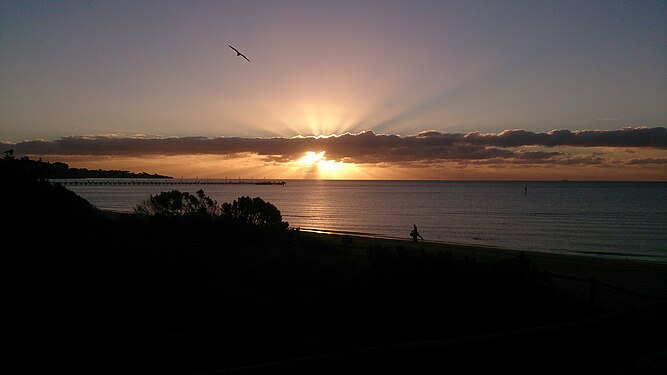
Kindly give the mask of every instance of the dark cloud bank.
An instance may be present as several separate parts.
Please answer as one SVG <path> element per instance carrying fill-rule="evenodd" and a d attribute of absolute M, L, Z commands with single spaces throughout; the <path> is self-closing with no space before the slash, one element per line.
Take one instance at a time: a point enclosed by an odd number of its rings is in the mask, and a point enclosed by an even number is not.
<path fill-rule="evenodd" d="M 533 164 L 552 163 L 564 165 L 571 164 L 599 164 L 604 160 L 596 156 L 582 157 L 570 157 L 558 151 L 533 151 L 519 149 L 524 146 L 559 147 L 611 147 L 667 149 L 667 129 L 663 127 L 648 128 L 640 127 L 615 130 L 584 130 L 580 131 L 556 130 L 545 133 L 537 133 L 525 130 L 508 130 L 498 133 L 486 133 L 474 132 L 466 134 L 429 131 L 410 136 L 376 134 L 372 131 L 328 137 L 252 138 L 223 137 L 219 138 L 191 137 L 169 138 L 119 138 L 102 136 L 86 137 L 72 136 L 52 141 L 36 140 L 4 145 L 8 148 L 13 148 L 17 154 L 32 155 L 65 155 L 130 156 L 213 154 L 229 156 L 248 154 L 258 154 L 268 161 L 285 162 L 299 159 L 307 151 L 326 151 L 327 159 L 358 163 L 394 163 L 459 161 L 465 163 L 482 163 L 491 164 L 503 161 L 515 164 Z M 635 164 L 661 164 L 664 160 L 652 160 L 646 163 L 635 160 Z"/>

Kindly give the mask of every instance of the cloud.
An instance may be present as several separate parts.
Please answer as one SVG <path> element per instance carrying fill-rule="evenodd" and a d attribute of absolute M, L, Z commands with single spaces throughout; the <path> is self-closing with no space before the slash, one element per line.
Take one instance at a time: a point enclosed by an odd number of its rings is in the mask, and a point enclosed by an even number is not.
<path fill-rule="evenodd" d="M 477 132 L 470 133 L 464 136 L 466 142 L 473 144 L 480 144 L 488 146 L 509 147 L 530 146 L 528 145 L 553 147 L 560 146 L 585 147 L 638 147 L 667 149 L 667 129 L 663 127 L 648 128 L 643 126 L 635 128 L 624 128 L 617 130 L 583 130 L 579 131 L 561 130 L 553 130 L 547 133 L 537 133 L 520 129 L 506 130 L 496 134 L 484 134 Z"/>
<path fill-rule="evenodd" d="M 528 151 L 515 148 L 526 146 L 559 147 L 557 146 L 644 148 L 667 149 L 667 129 L 639 127 L 614 130 L 584 130 L 580 131 L 556 130 L 544 134 L 518 129 L 492 133 L 475 132 L 466 134 L 429 131 L 406 137 L 390 134 L 377 134 L 371 131 L 327 137 L 259 138 L 222 137 L 216 138 L 192 137 L 149 138 L 145 137 L 120 138 L 113 136 L 73 136 L 51 141 L 43 140 L 26 141 L 14 144 L 4 144 L 5 148 L 13 148 L 18 155 L 84 155 L 136 157 L 158 155 L 166 156 L 207 154 L 231 157 L 248 154 L 258 155 L 268 162 L 277 163 L 293 161 L 303 156 L 306 151 L 326 151 L 326 159 L 356 163 L 400 163 L 423 162 L 428 163 L 450 161 L 511 160 L 517 164 L 537 164 L 554 163 L 563 165 L 603 163 L 603 159 L 595 155 L 570 157 L 558 151 Z"/>
<path fill-rule="evenodd" d="M 552 165 L 557 166 L 592 165 L 604 165 L 605 159 L 592 155 L 561 156 L 561 154 L 557 157 L 539 158 L 533 159 L 519 158 L 507 159 L 497 158 L 482 160 L 461 161 L 460 164 L 475 165 L 495 165 L 500 164 L 505 165 L 548 166 Z"/>
<path fill-rule="evenodd" d="M 627 164 L 632 165 L 644 165 L 663 164 L 667 164 L 667 158 L 645 158 L 643 159 L 634 159 L 627 162 Z"/>

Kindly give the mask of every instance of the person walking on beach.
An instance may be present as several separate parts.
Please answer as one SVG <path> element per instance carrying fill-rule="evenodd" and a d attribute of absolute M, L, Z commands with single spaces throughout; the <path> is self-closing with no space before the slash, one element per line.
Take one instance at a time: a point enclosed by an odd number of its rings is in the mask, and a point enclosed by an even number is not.
<path fill-rule="evenodd" d="M 419 237 L 422 240 L 424 240 L 422 236 L 419 233 L 417 229 L 417 226 L 413 224 L 413 229 L 410 234 L 414 241 L 417 242 Z"/>

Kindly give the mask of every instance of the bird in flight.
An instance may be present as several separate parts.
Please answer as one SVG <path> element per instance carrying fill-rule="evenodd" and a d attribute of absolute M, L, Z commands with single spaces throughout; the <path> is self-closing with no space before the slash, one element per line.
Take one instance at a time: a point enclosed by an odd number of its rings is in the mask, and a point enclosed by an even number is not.
<path fill-rule="evenodd" d="M 237 49 L 230 45 L 228 45 L 230 48 L 234 50 L 237 54 L 237 56 L 240 56 L 247 60 L 249 62 L 251 61 L 243 54 L 237 50 Z"/>

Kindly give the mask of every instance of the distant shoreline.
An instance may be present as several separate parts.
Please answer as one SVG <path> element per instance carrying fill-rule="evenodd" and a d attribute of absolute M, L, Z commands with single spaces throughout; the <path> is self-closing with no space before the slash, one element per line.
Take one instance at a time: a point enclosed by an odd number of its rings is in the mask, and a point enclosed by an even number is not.
<path fill-rule="evenodd" d="M 545 183 L 582 184 L 594 183 L 619 184 L 645 183 L 654 184 L 667 184 L 667 180 L 560 180 L 556 179 L 542 180 L 443 180 L 415 179 L 333 179 L 307 178 L 271 178 L 267 177 L 259 178 L 240 178 L 218 177 L 179 177 L 156 175 L 158 174 L 149 175 L 146 173 L 149 177 L 143 177 L 131 176 L 126 178 L 154 178 L 169 179 L 187 181 L 287 181 L 317 181 L 340 182 L 384 182 L 411 183 L 415 182 L 430 183 L 494 183 L 539 184 Z M 68 178 L 87 178 L 114 179 L 114 177 L 65 177 Z M 118 177 L 122 179 L 127 177 Z"/>
<path fill-rule="evenodd" d="M 174 177 L 162 175 L 155 173 L 151 174 L 144 172 L 137 173 L 124 170 L 104 170 L 100 169 L 94 170 L 90 170 L 86 168 L 72 168 L 67 163 L 59 162 L 49 162 L 40 160 L 32 160 L 27 157 L 16 158 L 13 154 L 13 150 L 7 150 L 3 161 L 7 163 L 8 167 L 22 171 L 22 173 L 29 173 L 32 178 L 41 179 L 60 179 L 64 180 L 69 179 L 102 178 L 115 179 L 138 178 L 147 179 L 171 179 Z"/>

